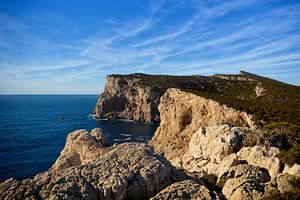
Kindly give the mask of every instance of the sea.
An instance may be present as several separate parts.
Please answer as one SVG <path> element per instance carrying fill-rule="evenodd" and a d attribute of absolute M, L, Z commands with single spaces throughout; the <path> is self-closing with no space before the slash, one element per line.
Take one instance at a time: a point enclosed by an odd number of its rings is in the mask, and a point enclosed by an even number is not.
<path fill-rule="evenodd" d="M 99 95 L 0 95 L 0 180 L 4 180 L 12 177 L 18 180 L 32 177 L 38 173 L 48 170 L 58 157 L 65 144 L 67 134 L 78 129 L 85 129 L 89 131 L 97 127 L 101 128 L 111 144 L 131 141 L 140 142 L 145 142 L 152 137 L 157 127 L 157 124 L 140 123 L 127 120 L 103 120 L 95 119 L 92 114 Z"/>

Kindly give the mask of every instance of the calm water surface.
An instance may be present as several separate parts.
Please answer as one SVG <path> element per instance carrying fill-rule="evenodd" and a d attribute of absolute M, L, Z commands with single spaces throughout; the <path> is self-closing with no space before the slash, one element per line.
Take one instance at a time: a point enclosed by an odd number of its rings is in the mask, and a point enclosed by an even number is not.
<path fill-rule="evenodd" d="M 150 139 L 158 125 L 154 125 L 118 120 L 95 120 L 91 115 L 99 95 L 0 95 L 0 179 L 6 179 L 12 177 L 19 179 L 27 178 L 46 170 L 52 165 L 59 155 L 64 146 L 67 134 L 77 129 L 86 129 L 89 131 L 99 126 L 112 144 L 128 141 L 137 141 L 144 142 Z M 64 117 L 63 121 L 60 120 Z"/>

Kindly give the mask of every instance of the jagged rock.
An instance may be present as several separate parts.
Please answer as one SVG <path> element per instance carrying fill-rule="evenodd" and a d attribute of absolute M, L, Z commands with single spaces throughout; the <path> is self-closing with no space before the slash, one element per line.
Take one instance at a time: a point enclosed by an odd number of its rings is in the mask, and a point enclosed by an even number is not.
<path fill-rule="evenodd" d="M 92 161 L 87 164 L 69 168 L 58 171 L 50 171 L 39 174 L 31 179 L 26 179 L 22 181 L 18 181 L 11 179 L 4 182 L 0 183 L 0 195 L 1 199 L 88 199 L 118 200 L 127 198 L 130 199 L 145 199 L 155 195 L 159 191 L 172 183 L 172 172 L 171 167 L 167 161 L 162 157 L 155 155 L 151 149 L 143 144 L 133 143 L 125 143 L 117 146 L 117 147 L 101 157 Z"/>
<path fill-rule="evenodd" d="M 284 173 L 296 176 L 296 177 L 300 177 L 300 166 L 299 164 L 295 164 L 291 166 L 290 166 L 287 164 L 285 164 L 284 169 L 282 173 Z"/>
<path fill-rule="evenodd" d="M 101 145 L 105 147 L 110 145 L 109 144 L 109 143 L 106 137 L 103 133 L 101 129 L 99 128 L 95 128 L 91 131 L 91 135 L 95 137 L 97 142 L 98 143 L 103 144 Z"/>
<path fill-rule="evenodd" d="M 292 175 L 288 174 L 282 174 L 284 173 L 280 174 L 279 174 L 277 178 L 277 187 L 278 189 L 281 193 L 291 191 L 293 190 L 295 186 L 291 183 L 294 181 L 295 181 L 296 177 Z M 299 188 L 299 185 L 298 186 Z"/>
<path fill-rule="evenodd" d="M 264 87 L 263 88 L 262 83 L 258 83 L 256 87 L 255 88 L 255 92 L 257 97 L 263 96 L 264 95 L 266 91 Z"/>
<path fill-rule="evenodd" d="M 151 144 L 157 152 L 162 153 L 176 166 L 180 166 L 178 158 L 181 158 L 187 151 L 192 135 L 201 127 L 212 125 L 216 123 L 229 123 L 235 126 L 253 128 L 255 127 L 251 116 L 244 112 L 241 112 L 229 107 L 222 105 L 215 101 L 207 99 L 197 95 L 182 91 L 178 89 L 168 89 L 166 93 L 160 98 L 159 110 L 161 114 L 161 123 L 150 142 L 150 146 Z"/>
<path fill-rule="evenodd" d="M 222 191 L 225 197 L 230 200 L 241 199 L 250 199 L 248 200 L 257 199 L 261 199 L 264 192 L 264 183 L 270 181 L 270 177 L 267 170 L 259 167 L 253 166 L 246 164 L 242 164 L 231 167 L 228 171 L 224 176 L 227 176 L 227 179 L 223 187 Z"/>
<path fill-rule="evenodd" d="M 98 118 L 122 118 L 129 119 L 137 121 L 141 121 L 150 122 L 159 121 L 159 113 L 157 107 L 159 103 L 159 97 L 163 94 L 165 90 L 154 90 L 150 87 L 146 87 L 140 84 L 140 80 L 137 78 L 129 78 L 116 76 L 110 75 L 112 76 L 107 76 L 107 81 L 105 86 L 104 91 L 101 95 L 96 105 L 95 112 L 95 116 Z"/>
<path fill-rule="evenodd" d="M 154 197 L 149 200 L 182 200 L 186 199 L 191 200 L 209 200 L 213 199 L 211 195 L 211 193 L 207 187 L 203 185 L 201 185 L 190 180 L 185 180 L 187 181 L 183 181 L 175 183 L 169 186 L 160 192 Z"/>
<path fill-rule="evenodd" d="M 108 147 L 107 149 L 108 144 L 107 139 L 99 128 L 91 130 L 91 134 L 85 130 L 78 130 L 71 133 L 67 136 L 67 140 L 64 148 L 61 153 L 59 157 L 51 168 L 53 170 L 60 170 L 74 166 L 77 166 L 88 163 L 88 162 L 97 158 L 103 155 L 113 148 Z"/>
<path fill-rule="evenodd" d="M 239 128 L 233 127 L 227 124 L 216 124 L 211 126 L 206 127 L 200 127 L 199 130 L 194 133 L 189 143 L 189 149 L 183 157 L 181 162 L 183 168 L 189 171 L 196 171 L 198 172 L 203 171 L 210 174 L 214 174 L 218 176 L 225 170 L 234 165 L 238 164 L 238 160 L 234 152 L 236 152 L 241 148 L 241 144 L 243 133 Z"/>
<path fill-rule="evenodd" d="M 270 175 L 273 180 L 276 178 L 280 171 L 280 160 L 275 156 L 279 153 L 279 149 L 274 147 L 259 146 L 255 146 L 253 147 L 243 147 L 237 154 L 239 159 L 247 161 L 248 164 L 257 166 L 265 168 L 268 170 Z"/>

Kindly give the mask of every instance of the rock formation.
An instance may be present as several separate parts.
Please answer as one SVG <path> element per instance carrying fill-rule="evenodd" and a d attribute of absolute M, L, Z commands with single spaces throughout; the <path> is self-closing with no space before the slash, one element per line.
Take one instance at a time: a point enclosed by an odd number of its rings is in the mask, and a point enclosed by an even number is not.
<path fill-rule="evenodd" d="M 177 159 L 183 156 L 187 150 L 192 136 L 198 131 L 206 131 L 201 129 L 199 127 L 212 125 L 216 123 L 228 123 L 240 127 L 254 129 L 255 127 L 251 116 L 244 112 L 239 111 L 221 104 L 215 101 L 198 96 L 194 94 L 185 92 L 178 89 L 168 89 L 165 94 L 161 98 L 159 109 L 161 116 L 161 123 L 150 142 L 156 151 L 163 154 L 167 158 L 175 165 L 179 165 L 180 160 Z"/>
<path fill-rule="evenodd" d="M 183 181 L 175 183 L 166 188 L 160 192 L 154 197 L 149 200 L 169 200 L 180 199 L 201 200 L 210 200 L 214 199 L 210 191 L 206 186 L 202 185 L 201 185 L 190 180 L 185 180 L 187 181 Z"/>
<path fill-rule="evenodd" d="M 159 113 L 157 109 L 157 104 L 158 106 L 160 96 L 163 94 L 164 90 L 155 90 L 155 88 L 147 87 L 140 84 L 140 80 L 137 78 L 130 78 L 115 76 L 107 76 L 107 82 L 105 86 L 104 91 L 101 95 L 96 105 L 95 112 L 95 118 L 115 118 L 132 119 L 130 120 L 149 122 L 159 121 Z"/>
<path fill-rule="evenodd" d="M 239 159 L 247 161 L 248 164 L 252 165 L 259 166 L 268 170 L 272 179 L 276 178 L 280 171 L 280 162 L 278 158 L 276 156 L 279 152 L 279 148 L 260 146 L 256 146 L 252 147 L 243 147 L 237 154 Z"/>
<path fill-rule="evenodd" d="M 4 182 L 0 183 L 0 195 L 1 199 L 88 199 L 119 200 L 127 198 L 130 199 L 146 199 L 154 195 L 162 189 L 169 185 L 173 182 L 171 166 L 164 158 L 154 154 L 152 150 L 144 144 L 130 143 L 125 143 L 118 146 L 106 154 L 86 164 L 56 171 L 50 171 L 39 174 L 33 178 L 20 181 L 9 179 Z"/>
<path fill-rule="evenodd" d="M 227 177 L 228 179 L 225 183 L 223 187 L 222 192 L 227 199 L 233 199 L 231 200 L 238 199 L 261 199 L 264 193 L 264 184 L 271 180 L 267 170 L 262 168 L 256 167 L 246 164 L 239 164 L 241 165 L 234 166 L 229 169 L 227 173 Z"/>
<path fill-rule="evenodd" d="M 220 124 L 216 124 L 211 126 L 205 127 L 200 127 L 198 131 L 195 132 L 191 138 L 187 152 L 183 156 L 180 161 L 181 167 L 191 172 L 205 172 L 209 174 L 215 174 L 217 177 L 223 174 L 225 170 L 234 165 L 238 164 L 238 159 L 235 153 L 241 148 L 242 137 L 244 133 L 239 129 L 235 127 L 232 127 L 226 124 L 222 125 Z"/>
<path fill-rule="evenodd" d="M 99 128 L 91 130 L 91 134 L 85 130 L 78 130 L 73 132 L 68 135 L 66 143 L 64 148 L 62 151 L 60 156 L 52 167 L 52 170 L 59 170 L 67 168 L 74 166 L 78 166 L 83 164 L 87 164 L 88 162 L 93 160 L 103 155 L 112 149 L 111 147 L 107 147 L 108 145 L 107 139 Z"/>

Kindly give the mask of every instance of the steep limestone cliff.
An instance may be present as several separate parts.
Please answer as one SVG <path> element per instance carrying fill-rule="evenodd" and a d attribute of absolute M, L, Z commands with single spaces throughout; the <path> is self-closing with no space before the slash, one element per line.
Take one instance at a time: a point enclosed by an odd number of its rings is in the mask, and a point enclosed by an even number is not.
<path fill-rule="evenodd" d="M 149 122 L 159 121 L 159 113 L 157 107 L 160 97 L 164 91 L 162 90 L 156 90 L 150 87 L 146 87 L 140 84 L 138 77 L 129 78 L 127 77 L 115 76 L 107 76 L 107 82 L 105 86 L 104 91 L 101 95 L 96 105 L 95 112 L 95 118 L 117 118 L 132 119 L 130 120 Z"/>
<path fill-rule="evenodd" d="M 178 89 L 168 89 L 166 93 L 161 98 L 159 109 L 161 116 L 161 123 L 150 142 L 156 151 L 164 154 L 165 157 L 178 166 L 181 159 L 180 159 L 188 149 L 188 145 L 193 134 L 202 126 L 208 126 L 217 123 L 228 123 L 238 127 L 242 127 L 250 129 L 255 129 L 254 123 L 252 120 L 252 116 L 244 112 L 239 111 L 221 104 L 215 101 L 198 96 L 194 94 L 182 91 Z"/>

